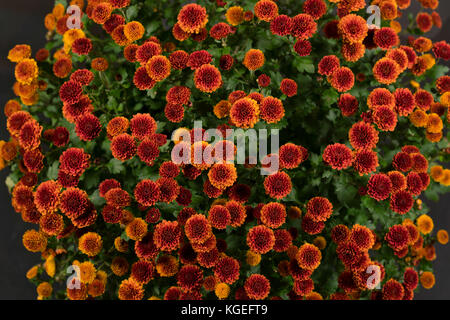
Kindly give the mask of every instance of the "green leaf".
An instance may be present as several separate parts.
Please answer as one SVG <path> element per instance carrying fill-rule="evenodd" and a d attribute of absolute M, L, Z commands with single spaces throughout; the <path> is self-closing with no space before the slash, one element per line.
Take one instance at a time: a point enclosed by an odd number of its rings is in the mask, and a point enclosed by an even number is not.
<path fill-rule="evenodd" d="M 48 179 L 52 180 L 56 180 L 58 178 L 59 166 L 59 161 L 54 161 L 48 169 L 47 174 Z"/>
<path fill-rule="evenodd" d="M 113 174 L 119 174 L 125 170 L 125 168 L 123 164 L 120 160 L 114 158 L 109 161 L 108 166 L 109 171 Z"/>

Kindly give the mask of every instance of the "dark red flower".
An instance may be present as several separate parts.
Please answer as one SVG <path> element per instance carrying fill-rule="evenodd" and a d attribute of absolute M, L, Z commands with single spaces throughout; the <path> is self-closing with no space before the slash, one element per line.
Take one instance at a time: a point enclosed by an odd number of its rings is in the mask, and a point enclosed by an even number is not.
<path fill-rule="evenodd" d="M 334 169 L 340 170 L 345 169 L 351 166 L 353 161 L 353 156 L 352 152 L 350 148 L 343 144 L 335 143 L 336 144 L 329 145 L 324 149 L 322 157 L 324 161 Z"/>
<path fill-rule="evenodd" d="M 390 179 L 388 175 L 380 173 L 379 174 L 375 174 L 371 176 L 367 184 L 368 190 L 367 192 L 369 196 L 379 201 L 387 199 L 392 189 L 392 184 Z"/>

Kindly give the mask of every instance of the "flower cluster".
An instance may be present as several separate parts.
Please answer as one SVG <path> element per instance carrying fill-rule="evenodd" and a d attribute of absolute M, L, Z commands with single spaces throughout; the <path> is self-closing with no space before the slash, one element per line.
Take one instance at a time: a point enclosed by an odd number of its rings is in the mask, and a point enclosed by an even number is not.
<path fill-rule="evenodd" d="M 12 194 L 12 205 L 26 223 L 34 225 L 21 238 L 27 251 L 40 253 L 43 261 L 29 270 L 26 277 L 36 284 L 38 298 L 153 300 L 248 299 L 335 300 L 360 299 L 411 300 L 419 284 L 429 290 L 435 283 L 431 262 L 436 258 L 435 243 L 447 244 L 448 232 L 439 229 L 435 235 L 432 215 L 420 198 L 436 199 L 450 189 L 450 169 L 445 168 L 450 158 L 446 126 L 450 121 L 450 77 L 445 74 L 450 70 L 439 62 L 450 59 L 450 46 L 446 41 L 434 42 L 424 34 L 443 25 L 436 9 L 440 1 L 419 1 L 422 9 L 409 23 L 407 38 L 398 18 L 407 13 L 411 1 L 374 0 L 381 13 L 381 26 L 368 25 L 365 0 L 241 1 L 239 6 L 223 1 L 199 1 L 74 0 L 58 2 L 44 20 L 49 45 L 33 54 L 30 46 L 22 44 L 11 49 L 7 57 L 15 66 L 14 99 L 7 101 L 4 108 L 10 141 L 0 141 L 0 168 L 11 167 L 6 183 Z M 281 142 L 267 155 L 250 137 L 257 130 L 269 135 L 269 140 Z M 70 27 L 73 17 L 65 11 L 69 5 L 78 5 L 82 11 L 79 29 Z M 63 291 L 57 291 L 70 265 L 77 272 Z M 260 163 L 246 152 L 259 147 Z M 244 160 L 238 150 L 244 141 Z M 198 120 L 209 130 L 195 126 Z M 267 163 L 278 163 L 275 169 Z"/>

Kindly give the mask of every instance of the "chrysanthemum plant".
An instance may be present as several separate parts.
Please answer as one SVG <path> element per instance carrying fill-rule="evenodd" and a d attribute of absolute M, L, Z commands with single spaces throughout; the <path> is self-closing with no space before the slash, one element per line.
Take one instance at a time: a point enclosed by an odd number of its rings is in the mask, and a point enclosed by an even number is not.
<path fill-rule="evenodd" d="M 42 263 L 31 268 L 26 276 L 36 285 L 38 298 L 108 299 L 412 299 L 419 283 L 429 290 L 433 285 L 432 261 L 436 258 L 435 245 L 448 243 L 448 233 L 435 227 L 422 197 L 437 201 L 450 185 L 448 137 L 444 126 L 449 122 L 450 80 L 443 62 L 450 58 L 450 46 L 444 41 L 433 43 L 424 33 L 441 26 L 437 0 L 421 0 L 421 13 L 407 13 L 411 0 L 373 0 L 369 11 L 364 0 L 249 1 L 196 1 L 190 4 L 176 0 L 57 0 L 53 11 L 45 17 L 48 44 L 34 53 L 28 45 L 17 45 L 7 56 L 15 65 L 15 97 L 4 105 L 10 140 L 1 142 L 1 163 L 11 169 L 6 183 L 12 194 L 12 206 L 31 227 L 22 237 L 25 249 L 42 254 Z M 270 134 L 269 140 L 279 143 L 279 150 L 268 149 L 269 155 L 249 156 L 239 162 L 237 136 Z M 247 144 L 246 149 L 263 148 L 261 141 Z M 409 17 L 408 26 L 398 23 L 403 14 Z M 225 141 L 211 138 L 211 133 L 221 133 Z"/>

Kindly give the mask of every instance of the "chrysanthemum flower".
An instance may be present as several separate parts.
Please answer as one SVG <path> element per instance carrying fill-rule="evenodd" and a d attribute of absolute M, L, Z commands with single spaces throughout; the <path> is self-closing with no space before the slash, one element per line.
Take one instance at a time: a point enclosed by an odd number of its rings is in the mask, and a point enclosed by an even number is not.
<path fill-rule="evenodd" d="M 280 121 L 284 117 L 285 111 L 281 100 L 277 98 L 271 96 L 263 98 L 260 104 L 259 109 L 259 113 L 260 117 L 268 123 L 276 123 Z M 234 115 L 233 110 L 234 104 L 230 112 L 232 116 Z M 231 119 L 235 124 L 234 118 L 236 117 L 231 117 Z M 237 118 L 238 122 L 239 124 L 239 120 Z M 257 105 L 254 107 L 257 108 Z M 249 100 L 244 100 L 247 101 Z"/>
<path fill-rule="evenodd" d="M 306 269 L 309 270 L 313 270 L 317 268 L 320 264 L 322 256 L 322 255 L 319 249 L 315 246 L 311 244 L 307 243 L 304 243 L 299 249 L 296 255 L 296 259 L 300 268 Z"/>
<path fill-rule="evenodd" d="M 120 188 L 111 188 L 105 195 L 105 199 L 107 204 L 112 205 L 118 207 L 125 207 L 129 206 L 130 202 L 130 197 L 127 191 L 124 190 Z"/>
<path fill-rule="evenodd" d="M 96 4 L 92 11 L 91 16 L 91 18 L 95 23 L 100 24 L 104 24 L 110 17 L 113 10 L 113 9 L 112 5 L 108 2 L 102 2 L 104 3 L 100 3 Z"/>
<path fill-rule="evenodd" d="M 243 205 L 236 201 L 232 200 L 226 203 L 225 206 L 230 213 L 231 217 L 231 220 L 230 225 L 233 227 L 238 227 L 242 225 L 245 221 L 247 214 L 245 209 Z"/>
<path fill-rule="evenodd" d="M 56 211 L 59 205 L 60 201 L 60 196 L 61 186 L 58 182 L 51 180 L 47 180 L 49 181 L 42 182 L 36 189 L 34 196 L 34 202 L 38 211 L 44 214 L 54 212 Z"/>
<path fill-rule="evenodd" d="M 271 21 L 270 25 L 270 29 L 272 33 L 273 34 L 281 36 L 285 36 L 289 34 L 290 34 L 292 26 L 292 21 L 290 17 L 286 15 L 279 15 Z"/>
<path fill-rule="evenodd" d="M 352 147 L 358 150 L 362 150 L 362 149 L 366 150 L 375 148 L 375 147 L 378 142 L 378 131 L 374 129 L 372 125 L 368 124 L 363 121 L 354 124 L 349 131 L 349 140 Z"/>
<path fill-rule="evenodd" d="M 386 107 L 393 109 L 395 105 L 395 99 L 393 95 L 388 89 L 384 88 L 376 88 L 372 91 L 371 91 L 367 99 L 367 105 L 368 105 L 370 109 L 375 110 L 379 107 L 383 106 Z"/>
<path fill-rule="evenodd" d="M 331 74 L 330 78 L 330 82 L 333 87 L 334 88 L 340 92 L 345 92 L 349 90 L 354 86 L 354 82 L 355 78 L 353 73 L 350 68 L 344 67 L 339 67 Z"/>
<path fill-rule="evenodd" d="M 265 254 L 272 249 L 275 243 L 275 239 L 273 231 L 269 228 L 262 225 L 254 227 L 250 229 L 247 235 L 247 244 L 253 252 L 261 254 Z"/>
<path fill-rule="evenodd" d="M 311 38 L 314 33 L 316 33 L 317 29 L 317 24 L 314 20 L 314 18 L 310 15 L 305 13 L 301 13 L 293 17 L 291 21 L 292 21 L 291 35 L 297 38 L 298 39 L 307 39 Z"/>
<path fill-rule="evenodd" d="M 137 202 L 144 206 L 151 206 L 155 204 L 159 200 L 160 194 L 160 190 L 158 184 L 151 180 L 147 179 L 139 182 L 136 186 L 134 190 L 134 195 Z"/>
<path fill-rule="evenodd" d="M 64 223 L 63 218 L 60 214 L 54 213 L 47 213 L 43 215 L 42 215 L 39 221 L 39 226 L 40 224 L 41 231 L 50 236 L 53 236 L 58 235 L 63 231 L 64 227 Z"/>
<path fill-rule="evenodd" d="M 289 169 L 293 169 L 298 167 L 301 163 L 307 159 L 308 155 L 308 151 L 304 147 L 290 143 L 286 143 L 279 148 L 279 162 L 282 168 Z"/>
<path fill-rule="evenodd" d="M 225 229 L 227 225 L 231 224 L 231 215 L 227 208 L 225 206 L 219 205 L 215 205 L 210 208 L 210 209 L 208 213 L 208 221 L 210 222 L 211 226 L 217 229 Z"/>
<path fill-rule="evenodd" d="M 285 79 L 282 80 L 280 85 L 280 89 L 286 96 L 291 97 L 297 94 L 297 88 L 298 88 L 297 84 L 294 80 L 285 78 Z"/>
<path fill-rule="evenodd" d="M 157 248 L 163 251 L 172 251 L 179 248 L 181 239 L 181 230 L 177 221 L 169 222 L 164 220 L 157 225 L 156 225 L 154 233 L 154 241 Z"/>
<path fill-rule="evenodd" d="M 83 141 L 90 141 L 95 139 L 99 135 L 102 128 L 100 121 L 95 115 L 89 113 L 85 113 L 87 114 L 82 115 L 76 119 L 75 125 L 75 131 L 78 137 Z"/>
<path fill-rule="evenodd" d="M 250 49 L 245 55 L 243 62 L 244 66 L 246 66 L 249 70 L 253 71 L 258 69 L 262 67 L 263 66 L 265 62 L 265 58 L 264 54 L 261 50 L 257 49 Z"/>
<path fill-rule="evenodd" d="M 94 77 L 93 73 L 89 70 L 87 69 L 79 69 L 77 70 L 71 74 L 70 79 L 72 81 L 73 81 L 77 82 L 83 86 L 86 86 L 90 84 Z"/>
<path fill-rule="evenodd" d="M 131 21 L 124 25 L 124 34 L 129 41 L 133 42 L 138 40 L 142 38 L 145 32 L 145 29 L 141 23 L 137 21 Z"/>
<path fill-rule="evenodd" d="M 395 104 L 395 111 L 401 116 L 408 116 L 413 110 L 415 105 L 415 101 L 414 96 L 409 89 L 405 88 L 399 88 L 394 92 Z"/>
<path fill-rule="evenodd" d="M 278 16 L 278 7 L 276 3 L 270 0 L 260 0 L 255 4 L 254 8 L 254 12 L 256 17 L 261 20 L 268 22 L 272 21 L 274 18 Z"/>
<path fill-rule="evenodd" d="M 171 67 L 169 59 L 164 56 L 160 55 L 155 55 L 149 59 L 145 67 L 151 79 L 155 81 L 161 81 L 168 77 L 170 75 Z"/>
<path fill-rule="evenodd" d="M 353 155 L 351 150 L 347 146 L 343 144 L 335 143 L 336 144 L 329 145 L 324 149 L 322 157 L 324 161 L 334 169 L 340 170 L 345 169 L 351 166 L 353 161 Z"/>
<path fill-rule="evenodd" d="M 382 294 L 383 300 L 402 300 L 402 299 L 404 295 L 404 289 L 401 283 L 393 279 L 389 279 L 383 286 L 382 290 Z"/>
<path fill-rule="evenodd" d="M 350 235 L 350 231 L 346 225 L 340 224 L 341 225 L 337 225 L 331 229 L 331 239 L 337 244 L 344 243 L 348 240 Z"/>
<path fill-rule="evenodd" d="M 17 45 L 8 52 L 8 56 L 6 57 L 12 62 L 17 63 L 25 59 L 27 59 L 31 57 L 31 48 L 29 45 L 21 44 L 22 45 Z"/>
<path fill-rule="evenodd" d="M 340 19 L 338 26 L 338 29 L 343 38 L 351 42 L 362 42 L 367 35 L 368 29 L 366 22 L 363 18 L 357 15 L 353 14 L 349 14 Z"/>
<path fill-rule="evenodd" d="M 393 60 L 389 58 L 382 58 L 376 62 L 373 68 L 373 73 L 376 80 L 381 83 L 386 84 L 390 84 L 396 82 L 397 78 L 400 73 L 400 69 L 397 63 Z"/>
<path fill-rule="evenodd" d="M 445 41 L 441 41 L 433 44 L 432 51 L 436 58 L 446 60 L 446 61 L 450 59 L 450 44 L 449 44 Z"/>
<path fill-rule="evenodd" d="M 310 15 L 316 20 L 320 19 L 326 12 L 327 11 L 327 7 L 326 3 L 322 0 L 307 0 L 303 5 L 303 11 L 306 13 Z"/>
<path fill-rule="evenodd" d="M 285 206 L 279 203 L 275 202 L 270 202 L 263 206 L 261 210 L 261 214 L 260 218 L 262 222 L 263 223 L 267 226 L 271 228 L 275 229 L 279 227 L 285 223 L 286 215 L 286 211 Z"/>
<path fill-rule="evenodd" d="M 245 291 L 250 299 L 258 300 L 262 300 L 266 298 L 269 294 L 271 289 L 269 280 L 264 276 L 259 274 L 253 274 L 249 277 L 248 277 L 244 284 L 244 287 Z"/>
<path fill-rule="evenodd" d="M 216 265 L 214 269 L 214 274 L 217 279 L 221 282 L 229 284 L 232 284 L 238 280 L 240 275 L 239 271 L 240 269 L 240 265 L 238 261 L 234 258 L 225 256 L 225 257 L 220 258 Z"/>
<path fill-rule="evenodd" d="M 292 189 L 292 183 L 290 178 L 288 174 L 281 171 L 268 176 L 264 179 L 264 187 L 266 194 L 273 198 L 278 199 L 282 199 L 290 193 Z"/>
<path fill-rule="evenodd" d="M 22 242 L 24 246 L 28 251 L 33 252 L 42 252 L 46 249 L 47 245 L 47 237 L 41 232 L 39 232 L 35 230 L 27 230 L 24 234 L 22 238 Z"/>
<path fill-rule="evenodd" d="M 343 46 L 342 44 L 341 52 L 345 60 L 351 62 L 355 62 L 362 58 L 364 56 L 365 52 L 365 45 L 359 42 L 353 42 L 344 41 Z"/>
<path fill-rule="evenodd" d="M 392 189 L 392 184 L 390 179 L 388 175 L 380 173 L 379 174 L 375 174 L 371 176 L 367 184 L 368 190 L 367 192 L 369 196 L 379 201 L 387 199 Z"/>
<path fill-rule="evenodd" d="M 392 192 L 394 193 L 398 191 L 405 190 L 407 186 L 406 178 L 401 172 L 397 171 L 391 171 L 387 173 L 391 181 L 392 187 Z"/>
<path fill-rule="evenodd" d="M 404 214 L 410 211 L 414 203 L 414 200 L 410 192 L 403 190 L 396 192 L 391 195 L 390 206 L 391 210 L 400 214 Z"/>
<path fill-rule="evenodd" d="M 261 74 L 257 79 L 258 85 L 263 88 L 269 86 L 271 81 L 270 77 L 265 74 Z"/>
<path fill-rule="evenodd" d="M 194 79 L 195 86 L 201 91 L 205 92 L 210 93 L 215 91 L 222 86 L 222 79 L 220 71 L 214 66 L 209 64 L 206 64 L 195 70 Z"/>
<path fill-rule="evenodd" d="M 136 143 L 133 137 L 125 133 L 116 136 L 112 139 L 111 144 L 111 149 L 113 157 L 119 160 L 124 161 L 133 158 L 136 152 Z"/>
<path fill-rule="evenodd" d="M 63 103 L 71 104 L 75 104 L 76 103 L 81 99 L 82 95 L 82 86 L 78 83 L 74 81 L 66 81 L 60 88 L 59 94 L 61 99 Z"/>
<path fill-rule="evenodd" d="M 331 203 L 327 198 L 321 197 L 313 197 L 308 201 L 307 208 L 307 214 L 313 221 L 317 222 L 326 221 L 331 215 L 333 211 L 333 207 Z"/>
<path fill-rule="evenodd" d="M 361 175 L 367 174 L 375 171 L 378 166 L 379 166 L 377 153 L 371 150 L 357 150 L 354 155 L 353 166 L 357 172 Z"/>
<path fill-rule="evenodd" d="M 98 255 L 102 248 L 102 239 L 100 235 L 94 232 L 87 232 L 79 238 L 78 245 L 79 250 L 90 257 L 94 257 L 94 256 Z"/>
<path fill-rule="evenodd" d="M 211 226 L 209 222 L 205 216 L 201 214 L 195 214 L 189 218 L 186 222 L 185 227 L 185 232 L 187 237 L 191 242 L 196 243 L 201 243 L 208 239 L 211 236 L 212 232 Z"/>
<path fill-rule="evenodd" d="M 384 50 L 387 50 L 393 47 L 398 45 L 400 41 L 398 36 L 397 34 L 392 28 L 388 27 L 383 27 L 375 31 L 374 37 L 374 41 L 377 46 Z"/>
<path fill-rule="evenodd" d="M 227 22 L 233 26 L 236 26 L 240 24 L 244 21 L 244 12 L 242 7 L 238 6 L 233 6 L 229 8 L 228 9 L 225 15 Z"/>
<path fill-rule="evenodd" d="M 435 277 L 433 273 L 429 271 L 424 271 L 420 276 L 420 282 L 422 286 L 426 289 L 430 289 L 434 286 L 435 282 Z"/>
<path fill-rule="evenodd" d="M 118 293 L 118 298 L 121 300 L 142 300 L 144 295 L 144 290 L 141 284 L 140 284 L 135 280 L 133 278 L 129 278 L 122 281 L 119 286 Z"/>
<path fill-rule="evenodd" d="M 208 16 L 205 8 L 197 4 L 193 3 L 192 4 L 188 4 L 184 6 L 180 11 L 177 17 L 178 24 L 182 30 L 188 33 L 198 33 L 201 29 L 205 27 L 208 21 Z"/>
<path fill-rule="evenodd" d="M 418 230 L 423 234 L 430 234 L 434 227 L 433 219 L 432 221 L 431 217 L 425 214 L 422 214 L 422 215 L 418 217 L 416 222 Z"/>

